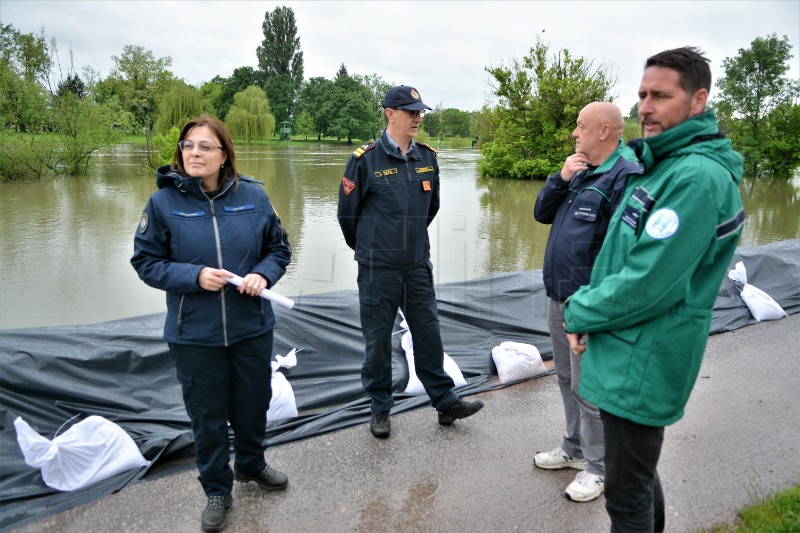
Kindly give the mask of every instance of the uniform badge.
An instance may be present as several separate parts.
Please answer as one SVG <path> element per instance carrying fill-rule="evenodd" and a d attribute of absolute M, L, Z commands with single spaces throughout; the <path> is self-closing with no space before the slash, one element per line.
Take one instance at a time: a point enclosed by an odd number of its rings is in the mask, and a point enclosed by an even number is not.
<path fill-rule="evenodd" d="M 143 234 L 145 233 L 149 225 L 149 217 L 147 212 L 143 212 L 142 217 L 139 224 L 139 231 L 142 235 Z"/>
<path fill-rule="evenodd" d="M 345 194 L 348 195 L 354 190 L 356 186 L 355 182 L 354 182 L 350 180 L 343 176 L 342 181 L 342 186 Z"/>
<path fill-rule="evenodd" d="M 424 180 L 423 182 L 422 180 L 422 185 L 423 191 L 431 191 L 431 182 L 428 180 Z"/>
<path fill-rule="evenodd" d="M 411 88 L 410 91 L 410 93 L 411 97 L 417 100 L 420 100 L 421 98 L 419 93 L 415 88 Z"/>
<path fill-rule="evenodd" d="M 676 212 L 670 209 L 664 208 L 658 210 L 651 215 L 646 224 L 645 230 L 649 236 L 655 239 L 665 239 L 670 237 L 675 234 L 679 226 L 679 218 Z"/>

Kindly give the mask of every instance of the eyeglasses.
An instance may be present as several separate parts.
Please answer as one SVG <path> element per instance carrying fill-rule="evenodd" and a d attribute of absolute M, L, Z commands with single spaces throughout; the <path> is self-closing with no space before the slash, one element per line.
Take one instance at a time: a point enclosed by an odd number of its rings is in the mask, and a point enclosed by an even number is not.
<path fill-rule="evenodd" d="M 201 153 L 210 153 L 216 148 L 223 149 L 222 147 L 213 144 L 207 141 L 201 141 L 196 145 Z M 182 152 L 192 152 L 195 147 L 195 142 L 187 140 L 182 140 L 178 144 Z"/>
<path fill-rule="evenodd" d="M 402 108 L 392 108 L 395 110 L 401 110 L 407 113 L 413 118 L 420 117 L 424 117 L 426 110 L 410 110 Z"/>

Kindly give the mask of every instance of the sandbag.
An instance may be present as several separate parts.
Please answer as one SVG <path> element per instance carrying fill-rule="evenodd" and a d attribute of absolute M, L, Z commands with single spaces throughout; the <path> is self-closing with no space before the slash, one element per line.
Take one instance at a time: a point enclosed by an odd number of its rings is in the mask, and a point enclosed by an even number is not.
<path fill-rule="evenodd" d="M 268 422 L 287 418 L 298 417 L 298 412 L 295 395 L 292 386 L 284 374 L 278 370 L 282 368 L 292 369 L 297 364 L 296 349 L 292 349 L 285 357 L 277 355 L 272 363 L 272 372 L 271 383 L 272 395 L 269 407 L 266 416 Z"/>
<path fill-rule="evenodd" d="M 426 393 L 422 384 L 416 374 L 414 360 L 414 352 L 412 336 L 405 320 L 401 321 L 401 327 L 405 328 L 406 330 L 401 339 L 401 345 L 405 353 L 407 363 L 409 372 L 409 379 L 404 392 L 413 395 L 421 395 Z M 444 370 L 452 379 L 456 387 L 466 385 L 467 383 L 460 369 L 457 364 L 447 353 L 443 353 L 444 361 Z"/>
<path fill-rule="evenodd" d="M 59 491 L 71 491 L 88 486 L 126 471 L 146 466 L 150 464 L 141 454 L 133 439 L 118 425 L 100 416 L 91 416 L 75 424 L 62 434 L 55 437 L 52 441 L 40 435 L 34 430 L 20 416 L 15 419 L 14 424 L 17 434 L 17 440 L 28 465 L 41 470 L 43 480 L 46 485 Z"/>
<path fill-rule="evenodd" d="M 771 320 L 778 319 L 788 316 L 784 310 L 775 300 L 762 290 L 747 283 L 747 278 L 746 269 L 742 261 L 736 263 L 734 270 L 729 271 L 728 276 L 740 290 L 740 294 L 750 312 L 757 321 Z"/>
<path fill-rule="evenodd" d="M 505 341 L 492 349 L 492 358 L 496 366 L 501 383 L 510 383 L 538 376 L 548 372 L 536 347 L 529 344 L 509 341 Z"/>

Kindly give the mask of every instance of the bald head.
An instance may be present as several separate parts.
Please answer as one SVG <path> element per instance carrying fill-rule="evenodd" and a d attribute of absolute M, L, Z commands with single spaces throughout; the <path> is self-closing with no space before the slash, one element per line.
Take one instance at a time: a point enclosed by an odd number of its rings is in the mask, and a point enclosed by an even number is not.
<path fill-rule="evenodd" d="M 615 104 L 608 102 L 593 102 L 584 107 L 577 118 L 577 127 L 572 135 L 576 138 L 576 153 L 583 153 L 590 159 L 592 166 L 599 166 L 617 149 L 623 132 L 624 121 L 620 110 Z"/>

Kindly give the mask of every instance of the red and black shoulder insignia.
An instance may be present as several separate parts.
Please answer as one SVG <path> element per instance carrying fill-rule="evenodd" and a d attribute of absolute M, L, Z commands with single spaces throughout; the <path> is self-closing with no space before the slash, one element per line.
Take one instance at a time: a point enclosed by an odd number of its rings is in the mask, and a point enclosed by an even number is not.
<path fill-rule="evenodd" d="M 353 151 L 353 156 L 357 157 L 355 158 L 360 158 L 363 154 L 375 147 L 375 142 L 371 142 L 363 145 Z"/>
<path fill-rule="evenodd" d="M 425 143 L 419 141 L 415 141 L 417 145 L 419 145 L 428 149 L 434 153 L 435 154 L 437 154 L 437 150 L 431 146 Z"/>

